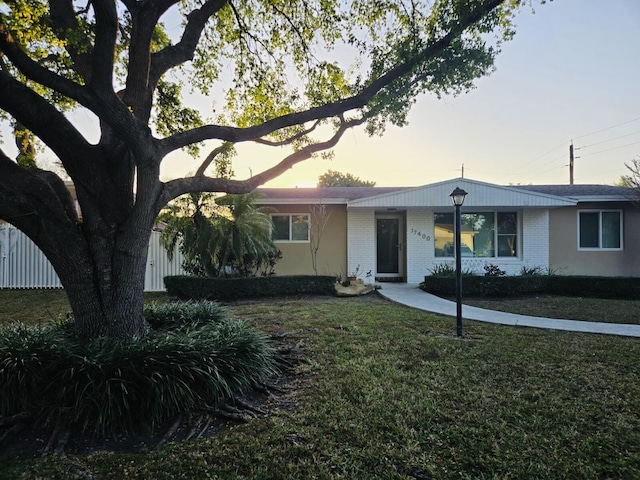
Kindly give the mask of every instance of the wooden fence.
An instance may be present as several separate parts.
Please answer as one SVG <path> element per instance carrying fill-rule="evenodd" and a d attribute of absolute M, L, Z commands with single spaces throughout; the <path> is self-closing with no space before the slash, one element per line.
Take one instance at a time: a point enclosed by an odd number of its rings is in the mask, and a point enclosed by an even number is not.
<path fill-rule="evenodd" d="M 52 266 L 36 245 L 25 235 L 13 226 L 3 223 L 0 227 L 0 289 L 62 288 L 60 281 Z M 153 231 L 150 240 L 145 279 L 145 291 L 165 291 L 163 279 L 168 275 L 177 275 L 185 273 L 181 267 L 182 256 L 178 251 L 170 262 L 165 251 L 160 244 L 160 233 Z"/>

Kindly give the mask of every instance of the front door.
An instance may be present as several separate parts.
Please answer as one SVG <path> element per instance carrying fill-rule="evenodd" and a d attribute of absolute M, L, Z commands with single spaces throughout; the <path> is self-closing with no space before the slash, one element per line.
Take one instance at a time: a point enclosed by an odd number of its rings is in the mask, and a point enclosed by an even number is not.
<path fill-rule="evenodd" d="M 403 238 L 402 231 L 403 226 L 402 217 L 398 216 L 385 215 L 376 218 L 376 244 L 377 258 L 376 279 L 382 281 L 386 280 L 391 281 L 395 280 L 402 281 L 403 272 L 402 251 L 402 242 Z"/>

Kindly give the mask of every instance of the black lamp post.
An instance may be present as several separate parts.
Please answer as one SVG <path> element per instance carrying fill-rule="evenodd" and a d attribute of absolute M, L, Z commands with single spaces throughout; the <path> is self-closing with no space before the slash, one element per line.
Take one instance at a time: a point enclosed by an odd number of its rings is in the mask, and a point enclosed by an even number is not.
<path fill-rule="evenodd" d="M 461 207 L 464 202 L 467 192 L 457 187 L 452 192 L 450 196 L 455 207 L 455 250 L 456 272 L 456 316 L 457 336 L 462 338 L 462 284 L 461 261 Z"/>

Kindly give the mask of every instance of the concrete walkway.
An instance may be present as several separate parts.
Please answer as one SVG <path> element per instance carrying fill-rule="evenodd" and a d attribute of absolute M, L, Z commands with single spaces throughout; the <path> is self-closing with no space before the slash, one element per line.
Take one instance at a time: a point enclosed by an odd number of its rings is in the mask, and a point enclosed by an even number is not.
<path fill-rule="evenodd" d="M 462 315 L 464 319 L 474 320 L 491 323 L 515 326 L 521 326 L 570 331 L 636 337 L 640 337 L 640 325 L 593 322 L 558 319 L 552 319 L 514 314 L 489 310 L 470 306 L 462 305 Z M 393 283 L 382 283 L 379 292 L 383 297 L 395 302 L 419 309 L 450 316 L 456 316 L 456 302 L 449 301 L 425 292 L 419 289 L 417 284 Z"/>

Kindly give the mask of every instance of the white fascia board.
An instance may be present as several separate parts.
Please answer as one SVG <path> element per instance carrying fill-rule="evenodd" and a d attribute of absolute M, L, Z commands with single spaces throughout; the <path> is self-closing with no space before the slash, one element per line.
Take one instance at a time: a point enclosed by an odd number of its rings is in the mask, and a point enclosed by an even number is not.
<path fill-rule="evenodd" d="M 272 199 L 264 198 L 256 201 L 255 204 L 272 205 L 298 205 L 302 204 L 335 205 L 344 205 L 348 203 L 347 199 L 325 198 L 326 199 L 314 198 L 295 198 L 291 199 L 283 198 L 276 198 Z"/>
<path fill-rule="evenodd" d="M 501 207 L 518 208 L 545 208 L 577 205 L 577 201 L 573 199 L 503 186 L 465 179 L 455 179 L 447 181 L 421 186 L 354 200 L 348 202 L 348 207 L 353 208 L 361 207 L 388 208 L 432 207 L 437 208 L 451 207 L 451 201 L 449 195 L 455 187 L 459 187 L 469 192 L 463 207 L 486 207 L 497 208 Z"/>

